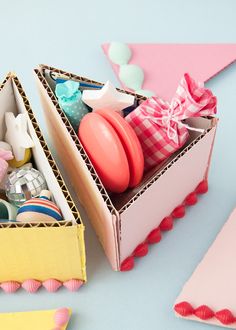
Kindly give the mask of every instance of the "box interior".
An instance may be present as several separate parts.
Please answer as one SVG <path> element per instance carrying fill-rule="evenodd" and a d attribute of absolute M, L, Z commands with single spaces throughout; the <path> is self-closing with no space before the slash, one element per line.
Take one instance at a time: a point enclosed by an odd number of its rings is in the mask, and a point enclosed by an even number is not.
<path fill-rule="evenodd" d="M 60 207 L 64 221 L 57 222 L 53 224 L 46 224 L 49 226 L 60 226 L 78 224 L 82 224 L 79 213 L 75 207 L 73 202 L 62 179 L 53 159 L 42 136 L 35 119 L 32 114 L 31 121 L 29 117 L 31 113 L 25 109 L 29 105 L 25 95 L 22 95 L 23 91 L 19 87 L 19 80 L 15 77 L 8 77 L 2 87 L 0 94 L 0 122 L 3 123 L 3 130 L 0 131 L 0 141 L 5 139 L 4 138 L 6 131 L 4 116 L 5 112 L 13 112 L 15 116 L 19 113 L 25 113 L 28 117 L 28 132 L 34 143 L 32 150 L 33 159 L 31 161 L 34 167 L 38 169 L 44 176 L 47 182 L 48 188 L 52 193 L 54 202 Z M 17 226 L 27 226 L 26 224 L 17 223 Z M 72 201 L 70 203 L 66 200 L 65 196 Z M 39 226 L 42 224 L 38 223 L 34 226 Z M 33 127 L 32 118 L 35 122 Z M 36 131 L 34 126 L 38 129 Z"/>
<path fill-rule="evenodd" d="M 184 146 L 165 161 L 145 173 L 142 181 L 139 186 L 138 186 L 133 189 L 129 189 L 123 193 L 119 194 L 111 194 L 106 191 L 106 193 L 109 197 L 109 199 L 114 207 L 120 214 L 132 204 L 138 196 L 144 192 L 150 181 L 156 180 L 169 168 L 186 152 L 200 139 L 215 125 L 213 117 L 205 117 L 203 118 L 190 118 L 185 121 L 188 125 L 194 128 L 199 128 L 204 130 L 204 132 L 188 131 L 190 136 L 187 142 Z M 56 79 L 62 82 L 66 80 L 71 80 L 80 81 L 80 90 L 87 89 L 95 89 L 100 88 L 104 85 L 93 81 L 89 81 L 81 77 L 73 76 L 57 72 L 50 69 L 46 67 L 42 72 L 48 84 L 53 92 L 55 93 Z M 136 99 L 137 104 L 141 103 L 145 98 L 141 96 L 134 94 Z M 118 90 L 125 93 L 130 93 L 119 89 Z M 69 123 L 70 127 L 73 130 L 72 126 Z"/>

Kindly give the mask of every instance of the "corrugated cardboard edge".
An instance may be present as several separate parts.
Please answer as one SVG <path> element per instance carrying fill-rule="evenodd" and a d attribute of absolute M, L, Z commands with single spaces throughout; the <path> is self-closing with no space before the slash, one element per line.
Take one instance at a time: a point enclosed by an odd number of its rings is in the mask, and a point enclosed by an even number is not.
<path fill-rule="evenodd" d="M 34 115 L 27 97 L 19 80 L 17 76 L 13 73 L 9 72 L 4 80 L 0 86 L 0 92 L 5 85 L 8 80 L 11 79 L 13 80 L 21 96 L 26 110 L 28 114 L 37 136 L 47 159 L 57 180 L 59 185 L 75 219 L 77 224 L 78 230 L 78 242 L 79 246 L 83 277 L 84 281 L 86 281 L 86 258 L 85 254 L 84 233 L 84 226 L 78 210 L 67 188 L 59 170 L 54 159 L 53 158 L 49 149 L 42 134 L 36 119 Z M 68 221 L 63 221 L 52 223 L 1 223 L 0 228 L 15 228 L 46 227 L 54 227 L 73 226 L 72 221 Z"/>
<path fill-rule="evenodd" d="M 71 73 L 67 73 L 61 70 L 56 69 L 45 65 L 41 65 L 39 69 L 34 70 L 37 77 L 47 92 L 49 97 L 50 97 L 51 101 L 55 107 L 67 129 L 71 137 L 83 159 L 91 175 L 97 186 L 102 197 L 111 213 L 117 215 L 117 212 L 112 202 L 95 170 L 88 156 L 80 142 L 79 139 L 69 121 L 60 107 L 56 97 L 43 75 L 42 76 L 41 70 L 46 70 L 44 69 L 50 70 L 57 73 L 62 76 L 64 76 L 68 79 L 81 80 L 88 83 L 92 83 L 103 86 L 102 84 L 92 80 L 83 77 L 79 77 Z"/>
<path fill-rule="evenodd" d="M 69 170 L 71 182 L 81 203 L 85 208 L 99 239 L 114 270 L 118 270 L 118 262 L 119 258 L 117 248 L 119 241 L 117 241 L 116 225 L 114 223 L 118 217 L 108 208 L 107 204 L 98 187 L 96 182 L 91 174 L 89 169 L 83 156 L 79 151 L 61 116 L 58 112 L 48 93 L 48 91 L 43 85 L 36 74 L 35 75 L 37 86 L 44 111 L 48 129 L 53 140 L 58 154 L 62 155 L 62 159 L 64 160 L 74 155 L 69 163 L 65 160 L 64 165 L 65 170 Z"/>

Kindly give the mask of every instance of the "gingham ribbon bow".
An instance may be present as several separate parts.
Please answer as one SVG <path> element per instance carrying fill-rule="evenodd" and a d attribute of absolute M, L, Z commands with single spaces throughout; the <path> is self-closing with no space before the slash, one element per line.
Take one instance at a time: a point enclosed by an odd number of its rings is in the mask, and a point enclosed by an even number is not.
<path fill-rule="evenodd" d="M 195 82 L 187 73 L 181 80 L 174 97 L 171 102 L 165 102 L 161 99 L 157 97 L 153 97 L 147 100 L 148 101 L 142 109 L 143 114 L 145 114 L 145 118 L 153 122 L 162 127 L 166 132 L 169 139 L 177 143 L 178 139 L 178 129 L 184 127 L 187 129 L 202 132 L 202 129 L 191 127 L 182 121 L 191 117 L 199 117 L 212 115 L 216 113 L 216 105 L 217 101 L 216 98 L 209 89 L 204 88 L 204 84 Z"/>

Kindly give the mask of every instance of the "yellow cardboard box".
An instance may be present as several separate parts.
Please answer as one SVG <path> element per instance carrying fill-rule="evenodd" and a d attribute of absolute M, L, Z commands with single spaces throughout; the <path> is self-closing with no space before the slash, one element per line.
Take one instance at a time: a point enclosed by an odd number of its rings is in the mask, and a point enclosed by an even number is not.
<path fill-rule="evenodd" d="M 35 145 L 32 149 L 33 158 L 35 165 L 43 174 L 46 179 L 48 186 L 54 197 L 56 204 L 60 207 L 64 221 L 57 222 L 52 224 L 47 223 L 0 223 L 0 240 L 1 244 L 0 265 L 0 278 L 1 288 L 7 292 L 15 291 L 21 286 L 30 292 L 36 291 L 36 287 L 42 285 L 49 291 L 56 291 L 56 289 L 64 284 L 68 289 L 73 291 L 86 281 L 86 274 L 84 236 L 84 227 L 79 213 L 75 205 L 43 137 L 33 113 L 28 100 L 18 79 L 15 75 L 10 73 L 3 82 L 0 89 L 0 110 L 1 114 L 11 111 L 16 115 L 18 113 L 25 113 L 28 118 L 28 131 Z"/>

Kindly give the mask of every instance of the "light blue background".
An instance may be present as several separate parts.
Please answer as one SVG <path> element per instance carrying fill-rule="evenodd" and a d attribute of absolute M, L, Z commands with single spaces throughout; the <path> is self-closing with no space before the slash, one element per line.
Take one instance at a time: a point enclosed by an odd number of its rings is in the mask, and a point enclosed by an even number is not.
<path fill-rule="evenodd" d="M 210 326 L 177 319 L 172 311 L 172 306 L 183 285 L 201 259 L 236 203 L 236 159 L 235 136 L 236 106 L 236 65 L 234 64 L 208 83 L 218 97 L 220 123 L 215 146 L 210 177 L 210 192 L 202 198 L 200 203 L 188 210 L 187 216 L 176 224 L 175 230 L 166 235 L 160 244 L 152 247 L 147 257 L 137 262 L 135 269 L 128 273 L 116 273 L 112 271 L 94 233 L 85 218 L 86 232 L 88 283 L 78 293 L 72 294 L 63 289 L 54 294 L 48 294 L 43 290 L 35 295 L 30 295 L 22 291 L 14 295 L 0 294 L 0 311 L 5 312 L 56 308 L 62 306 L 70 306 L 74 313 L 68 330 L 141 330 L 145 329 L 178 330 L 210 329 Z M 109 41 L 144 42 L 210 42 L 236 42 L 236 0 L 204 0 L 192 1 L 188 0 L 170 1 L 163 0 L 77 1 L 52 1 L 0 0 L 0 22 L 1 32 L 0 75 L 3 79 L 8 70 L 16 71 L 30 99 L 48 141 L 47 131 L 45 127 L 32 72 L 33 67 L 40 63 L 44 63 L 101 81 L 109 79 L 118 85 L 111 68 L 101 50 L 100 44 Z"/>

